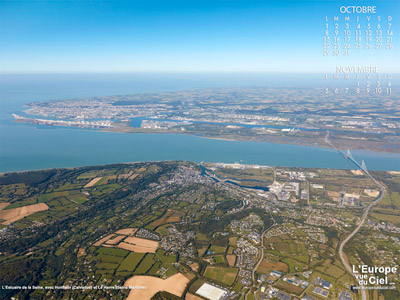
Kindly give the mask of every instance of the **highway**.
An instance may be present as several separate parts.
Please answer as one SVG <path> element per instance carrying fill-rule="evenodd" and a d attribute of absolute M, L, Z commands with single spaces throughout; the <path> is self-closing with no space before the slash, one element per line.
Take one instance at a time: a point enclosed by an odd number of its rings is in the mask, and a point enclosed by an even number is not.
<path fill-rule="evenodd" d="M 348 272 L 354 276 L 352 269 L 349 264 L 344 258 L 343 253 L 343 249 L 346 243 L 360 230 L 364 223 L 372 207 L 376 205 L 380 200 L 384 198 L 386 194 L 386 190 L 383 184 L 377 181 L 373 176 L 369 174 L 369 172 L 361 167 L 358 162 L 351 158 L 346 156 L 329 141 L 329 130 L 325 137 L 325 141 L 334 149 L 341 153 L 344 157 L 352 162 L 374 182 L 378 186 L 380 190 L 380 194 L 376 200 L 374 201 L 366 208 L 358 225 L 341 243 L 339 247 L 339 255 L 342 262 Z M 360 288 L 362 300 L 367 300 L 366 290 Z M 357 278 L 356 281 L 358 283 Z"/>
<path fill-rule="evenodd" d="M 381 188 L 381 193 L 379 197 L 373 202 L 368 206 L 363 215 L 358 226 L 356 227 L 354 231 L 347 236 L 346 239 L 341 242 L 339 249 L 339 255 L 341 260 L 343 264 L 346 268 L 348 272 L 355 276 L 352 272 L 352 270 L 350 266 L 346 260 L 344 259 L 343 252 L 343 248 L 346 243 L 359 231 L 364 224 L 365 221 L 371 208 L 375 205 L 382 199 L 386 196 L 386 191 L 384 187 L 383 186 L 383 191 Z M 366 300 L 367 299 L 365 290 L 361 289 L 362 300 Z"/>
<path fill-rule="evenodd" d="M 261 255 L 259 260 L 255 267 L 253 269 L 252 274 L 253 286 L 255 282 L 255 274 L 256 270 L 262 261 L 264 256 L 264 236 L 267 231 L 274 225 L 275 225 L 275 221 L 271 214 L 273 222 L 269 227 L 262 232 L 261 237 Z"/>
<path fill-rule="evenodd" d="M 261 251 L 261 255 L 259 260 L 255 266 L 252 271 L 252 275 L 253 287 L 256 287 L 255 273 L 257 269 L 263 260 L 264 258 L 264 238 L 265 234 L 271 227 L 275 225 L 275 220 L 270 211 L 270 215 L 273 221 L 271 225 L 262 232 L 261 237 L 261 248 L 260 246 Z M 257 298 L 258 288 L 254 295 L 255 297 L 256 300 Z M 246 297 L 247 299 L 247 294 Z"/>

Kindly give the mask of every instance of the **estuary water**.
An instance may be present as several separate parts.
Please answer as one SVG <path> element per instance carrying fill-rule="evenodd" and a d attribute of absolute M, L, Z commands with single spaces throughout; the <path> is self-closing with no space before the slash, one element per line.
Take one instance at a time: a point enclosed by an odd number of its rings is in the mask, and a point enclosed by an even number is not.
<path fill-rule="evenodd" d="M 267 75 L 244 75 L 224 74 L 220 75 L 156 74 L 89 74 L 83 75 L 60 74 L 56 75 L 1 75 L 0 130 L 0 172 L 5 172 L 81 166 L 126 162 L 172 160 L 219 162 L 231 163 L 236 162 L 251 164 L 282 166 L 349 169 L 355 167 L 334 150 L 326 148 L 255 142 L 218 140 L 184 135 L 158 134 L 140 134 L 110 133 L 90 130 L 37 126 L 12 122 L 11 113 L 19 113 L 24 109 L 23 105 L 33 101 L 66 99 L 80 97 L 85 97 L 130 94 L 141 92 L 156 92 L 202 88 L 254 86 L 288 85 L 291 78 L 286 76 L 278 77 Z M 359 161 L 364 160 L 370 170 L 400 170 L 400 157 L 396 154 L 377 153 L 365 151 L 352 151 L 353 156 Z M 305 83 L 299 79 L 295 82 L 300 85 Z"/>

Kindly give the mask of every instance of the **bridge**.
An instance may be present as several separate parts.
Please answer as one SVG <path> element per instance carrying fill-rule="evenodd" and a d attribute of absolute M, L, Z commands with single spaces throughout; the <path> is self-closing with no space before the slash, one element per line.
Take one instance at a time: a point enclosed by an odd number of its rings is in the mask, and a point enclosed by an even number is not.
<path fill-rule="evenodd" d="M 330 145 L 334 149 L 339 152 L 342 156 L 354 164 L 375 183 L 379 187 L 380 191 L 379 195 L 365 210 L 358 225 L 340 244 L 338 252 L 340 258 L 342 263 L 345 267 L 348 272 L 354 276 L 356 275 L 352 271 L 352 269 L 349 264 L 344 257 L 343 253 L 343 249 L 346 243 L 360 230 L 364 223 L 369 213 L 373 206 L 377 205 L 380 200 L 384 198 L 386 194 L 386 190 L 385 186 L 374 178 L 367 170 L 365 162 L 363 160 L 361 165 L 354 159 L 349 149 L 348 149 L 346 154 L 335 147 L 329 140 L 329 130 L 325 137 L 326 143 Z M 367 300 L 367 293 L 365 289 L 361 285 L 361 300 Z M 357 277 L 356 280 L 357 283 Z"/>
<path fill-rule="evenodd" d="M 364 160 L 363 159 L 361 165 L 354 159 L 349 149 L 348 149 L 346 154 L 337 149 L 336 150 L 340 152 L 341 152 L 343 156 L 354 164 L 365 174 L 378 186 L 379 186 L 381 190 L 384 189 L 383 185 L 374 178 L 368 171 Z"/>

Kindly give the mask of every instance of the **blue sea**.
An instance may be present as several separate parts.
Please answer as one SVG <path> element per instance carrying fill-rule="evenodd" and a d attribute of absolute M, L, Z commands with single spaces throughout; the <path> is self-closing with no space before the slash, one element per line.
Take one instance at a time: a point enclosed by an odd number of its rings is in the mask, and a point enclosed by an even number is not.
<path fill-rule="evenodd" d="M 282 166 L 348 169 L 355 167 L 334 150 L 326 148 L 255 142 L 217 140 L 185 135 L 157 134 L 137 134 L 111 133 L 89 130 L 51 127 L 14 123 L 11 114 L 24 111 L 24 104 L 35 101 L 68 99 L 80 97 L 91 97 L 129 94 L 147 92 L 157 92 L 206 88 L 255 86 L 303 86 L 309 82 L 318 83 L 322 76 L 310 74 L 309 76 L 258 74 L 56 74 L 1 75 L 0 106 L 0 172 L 5 172 L 83 166 L 125 162 L 175 160 L 240 163 Z M 379 153 L 353 150 L 352 154 L 358 161 L 365 160 L 367 167 L 371 170 L 400 170 L 400 157 L 396 154 Z"/>

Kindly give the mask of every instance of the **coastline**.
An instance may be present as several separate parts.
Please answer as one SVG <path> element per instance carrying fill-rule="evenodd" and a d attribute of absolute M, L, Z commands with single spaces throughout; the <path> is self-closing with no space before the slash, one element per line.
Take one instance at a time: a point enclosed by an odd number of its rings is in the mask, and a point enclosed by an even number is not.
<path fill-rule="evenodd" d="M 216 136 L 209 135 L 205 135 L 200 132 L 189 132 L 174 130 L 157 130 L 129 127 L 128 130 L 101 129 L 98 131 L 116 133 L 141 134 L 173 134 L 193 136 L 208 139 L 228 141 L 235 141 L 239 142 L 244 141 L 249 142 L 272 143 L 276 144 L 291 145 L 306 146 L 322 148 L 330 148 L 330 145 L 325 142 L 324 137 L 313 138 L 309 138 L 307 143 L 307 139 L 301 136 L 273 135 L 266 135 L 262 138 L 255 136 L 255 138 L 245 138 L 248 136 L 244 136 L 227 137 L 215 135 Z M 360 151 L 368 151 L 376 153 L 389 154 L 399 154 L 394 147 L 388 149 L 392 151 L 386 151 L 381 147 L 374 147 L 372 150 L 362 143 L 367 143 L 370 141 L 362 140 L 354 140 L 342 139 L 338 142 L 346 143 L 351 142 L 346 147 L 339 144 L 337 148 L 344 151 L 348 149 Z"/>

